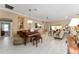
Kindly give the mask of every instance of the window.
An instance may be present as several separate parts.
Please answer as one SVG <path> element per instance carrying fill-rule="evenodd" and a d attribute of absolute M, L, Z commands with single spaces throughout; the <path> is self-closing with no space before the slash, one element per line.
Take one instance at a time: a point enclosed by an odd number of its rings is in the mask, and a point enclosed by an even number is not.
<path fill-rule="evenodd" d="M 2 30 L 5 31 L 9 31 L 9 24 L 2 24 Z"/>

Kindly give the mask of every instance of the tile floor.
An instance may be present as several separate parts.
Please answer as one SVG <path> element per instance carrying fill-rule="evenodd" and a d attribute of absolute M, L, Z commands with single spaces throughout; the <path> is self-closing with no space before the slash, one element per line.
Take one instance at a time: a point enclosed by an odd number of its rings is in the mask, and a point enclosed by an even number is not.
<path fill-rule="evenodd" d="M 0 54 L 66 54 L 67 52 L 67 48 L 66 41 L 65 37 L 63 40 L 52 39 L 54 38 L 49 36 L 44 36 L 43 34 L 43 43 L 42 44 L 40 43 L 39 42 L 38 47 L 34 46 L 30 43 L 28 43 L 25 47 L 24 45 L 20 45 L 14 46 L 12 43 L 12 39 L 8 37 L 1 37 L 0 40 Z"/>

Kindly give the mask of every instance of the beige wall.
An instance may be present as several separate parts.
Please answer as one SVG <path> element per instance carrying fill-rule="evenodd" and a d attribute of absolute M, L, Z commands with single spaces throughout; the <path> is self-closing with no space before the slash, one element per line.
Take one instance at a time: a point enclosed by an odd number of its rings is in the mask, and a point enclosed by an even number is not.
<path fill-rule="evenodd" d="M 9 18 L 13 20 L 12 25 L 13 23 L 12 28 L 12 33 L 15 33 L 18 29 L 18 20 L 17 19 L 18 15 L 5 11 L 0 10 L 0 18 Z"/>
<path fill-rule="evenodd" d="M 22 15 L 18 15 L 10 12 L 0 10 L 0 18 L 9 18 L 13 20 L 12 25 L 12 33 L 15 34 L 17 30 L 18 32 L 19 29 L 19 21 L 18 16 L 20 16 Z M 30 27 L 30 26 L 27 22 L 27 20 L 29 20 L 27 17 L 22 16 L 23 17 L 24 17 L 24 30 L 31 28 Z M 31 27 L 34 28 L 35 24 L 34 23 L 38 23 L 42 25 L 43 25 L 41 21 L 37 21 L 33 20 L 33 23 L 32 22 Z M 43 28 L 43 27 L 42 26 L 42 28 Z"/>

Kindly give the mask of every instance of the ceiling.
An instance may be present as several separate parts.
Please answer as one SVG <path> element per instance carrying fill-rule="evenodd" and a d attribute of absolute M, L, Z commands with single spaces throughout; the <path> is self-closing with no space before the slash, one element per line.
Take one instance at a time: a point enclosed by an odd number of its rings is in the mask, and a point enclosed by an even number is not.
<path fill-rule="evenodd" d="M 48 21 L 53 20 L 61 20 L 70 19 L 70 18 L 75 16 L 75 15 L 79 14 L 79 4 L 10 4 L 8 5 L 14 6 L 14 11 L 16 11 L 26 15 L 32 17 L 40 19 L 45 19 L 43 20 L 48 19 Z"/>

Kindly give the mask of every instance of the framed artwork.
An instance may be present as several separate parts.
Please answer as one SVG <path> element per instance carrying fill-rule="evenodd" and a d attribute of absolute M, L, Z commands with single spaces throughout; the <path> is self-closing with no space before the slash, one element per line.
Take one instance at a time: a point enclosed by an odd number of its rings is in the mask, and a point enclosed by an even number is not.
<path fill-rule="evenodd" d="M 19 16 L 18 18 L 19 22 L 19 29 L 24 29 L 24 17 Z"/>
<path fill-rule="evenodd" d="M 41 28 L 41 26 L 37 23 L 35 23 L 35 28 Z"/>

